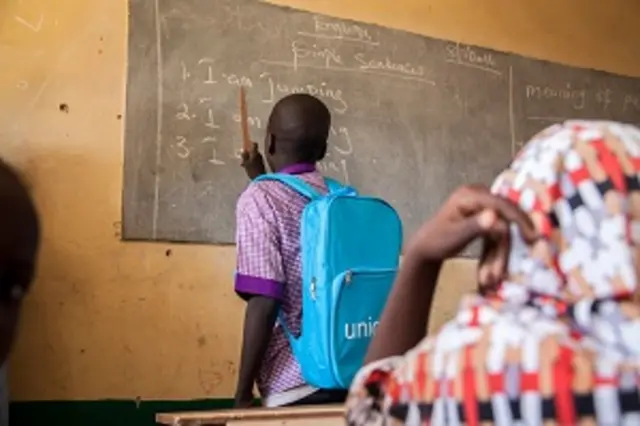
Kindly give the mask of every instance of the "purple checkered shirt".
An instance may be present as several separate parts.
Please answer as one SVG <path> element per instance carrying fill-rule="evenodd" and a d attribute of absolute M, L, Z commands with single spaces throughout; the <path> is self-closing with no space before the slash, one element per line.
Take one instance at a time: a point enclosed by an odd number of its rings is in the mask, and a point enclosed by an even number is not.
<path fill-rule="evenodd" d="M 237 264 L 235 290 L 240 296 L 257 295 L 272 297 L 281 301 L 281 308 L 286 322 L 292 333 L 298 334 L 300 329 L 301 309 L 301 259 L 299 239 L 301 214 L 308 200 L 280 182 L 272 181 L 252 182 L 238 200 L 236 213 L 237 225 L 236 241 L 237 247 Z M 299 366 L 292 353 L 290 345 L 279 323 L 275 325 L 273 336 L 262 364 L 257 384 L 263 399 L 305 385 Z M 308 164 L 299 164 L 285 168 L 280 172 L 298 175 L 308 183 L 323 193 L 327 190 L 322 175 L 316 171 L 315 166 Z"/>

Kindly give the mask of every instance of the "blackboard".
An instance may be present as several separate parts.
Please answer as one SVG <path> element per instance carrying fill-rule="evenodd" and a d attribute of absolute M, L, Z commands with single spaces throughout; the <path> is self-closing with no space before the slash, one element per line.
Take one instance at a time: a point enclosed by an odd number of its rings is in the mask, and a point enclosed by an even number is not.
<path fill-rule="evenodd" d="M 571 67 L 376 26 L 309 13 L 250 0 L 130 0 L 128 71 L 123 206 L 123 239 L 223 244 L 234 242 L 235 202 L 248 182 L 238 162 L 241 139 L 238 111 L 239 85 L 246 86 L 252 138 L 263 141 L 266 119 L 275 101 L 291 92 L 308 92 L 321 98 L 331 110 L 333 120 L 328 158 L 319 167 L 327 174 L 355 185 L 362 193 L 378 195 L 395 205 L 403 220 L 406 235 L 414 232 L 460 184 L 479 182 L 489 184 L 525 140 L 549 124 L 569 118 L 604 118 L 640 124 L 640 80 L 593 70 Z"/>

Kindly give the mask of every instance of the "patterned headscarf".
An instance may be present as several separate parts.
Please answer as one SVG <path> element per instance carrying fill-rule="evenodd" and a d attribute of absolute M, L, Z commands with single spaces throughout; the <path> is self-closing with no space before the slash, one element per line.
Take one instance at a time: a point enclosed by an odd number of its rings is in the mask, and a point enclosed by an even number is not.
<path fill-rule="evenodd" d="M 516 230 L 513 231 L 511 254 L 508 268 L 509 279 L 505 289 L 513 289 L 514 284 L 535 294 L 553 297 L 572 302 L 583 299 L 624 298 L 636 291 L 636 267 L 640 237 L 640 186 L 638 175 L 640 168 L 640 130 L 632 126 L 609 122 L 570 121 L 547 129 L 534 137 L 519 154 L 510 167 L 496 179 L 491 191 L 513 201 L 529 214 L 542 238 L 532 247 L 528 247 Z"/>
<path fill-rule="evenodd" d="M 640 130 L 633 126 L 610 122 L 569 121 L 545 130 L 532 138 L 509 167 L 494 182 L 492 191 L 515 202 L 531 217 L 541 237 L 532 247 L 525 243 L 515 225 L 511 231 L 511 245 L 506 278 L 494 294 L 464 296 L 455 319 L 404 356 L 381 361 L 366 367 L 355 380 L 348 403 L 350 425 L 416 424 L 449 425 L 486 423 L 506 425 L 517 424 L 538 425 L 551 420 L 552 424 L 573 425 L 585 421 L 608 425 L 640 424 L 640 306 L 632 300 L 637 290 L 640 232 Z"/>
<path fill-rule="evenodd" d="M 634 126 L 611 122 L 570 121 L 548 128 L 532 138 L 508 168 L 495 180 L 492 191 L 513 201 L 528 213 L 542 237 L 531 247 L 524 242 L 517 229 L 513 227 L 507 277 L 498 294 L 512 307 L 524 303 L 533 304 L 548 315 L 569 318 L 577 330 L 597 336 L 602 332 L 594 321 L 594 315 L 603 313 L 603 308 L 611 309 L 612 304 L 633 298 L 636 292 L 640 249 L 640 130 Z M 608 339 L 612 336 L 599 336 Z"/>

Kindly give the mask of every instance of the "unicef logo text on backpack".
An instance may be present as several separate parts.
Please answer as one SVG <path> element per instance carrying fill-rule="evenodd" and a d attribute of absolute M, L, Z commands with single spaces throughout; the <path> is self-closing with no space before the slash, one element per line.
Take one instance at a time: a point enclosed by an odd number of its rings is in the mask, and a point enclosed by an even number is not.
<path fill-rule="evenodd" d="M 355 323 L 346 323 L 344 327 L 344 337 L 348 340 L 360 339 L 364 338 L 368 339 L 372 338 L 379 323 L 379 321 L 373 321 L 370 316 L 367 321 L 363 321 Z"/>

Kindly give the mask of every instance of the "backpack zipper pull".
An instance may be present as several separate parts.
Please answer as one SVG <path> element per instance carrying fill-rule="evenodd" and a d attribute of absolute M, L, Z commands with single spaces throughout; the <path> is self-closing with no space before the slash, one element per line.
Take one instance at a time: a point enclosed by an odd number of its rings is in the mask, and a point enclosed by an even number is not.
<path fill-rule="evenodd" d="M 311 280 L 310 287 L 310 291 L 312 300 L 316 301 L 316 279 L 314 276 Z"/>
<path fill-rule="evenodd" d="M 351 283 L 352 279 L 352 270 L 351 272 L 350 270 L 346 272 L 345 277 L 345 282 L 348 286 Z"/>

